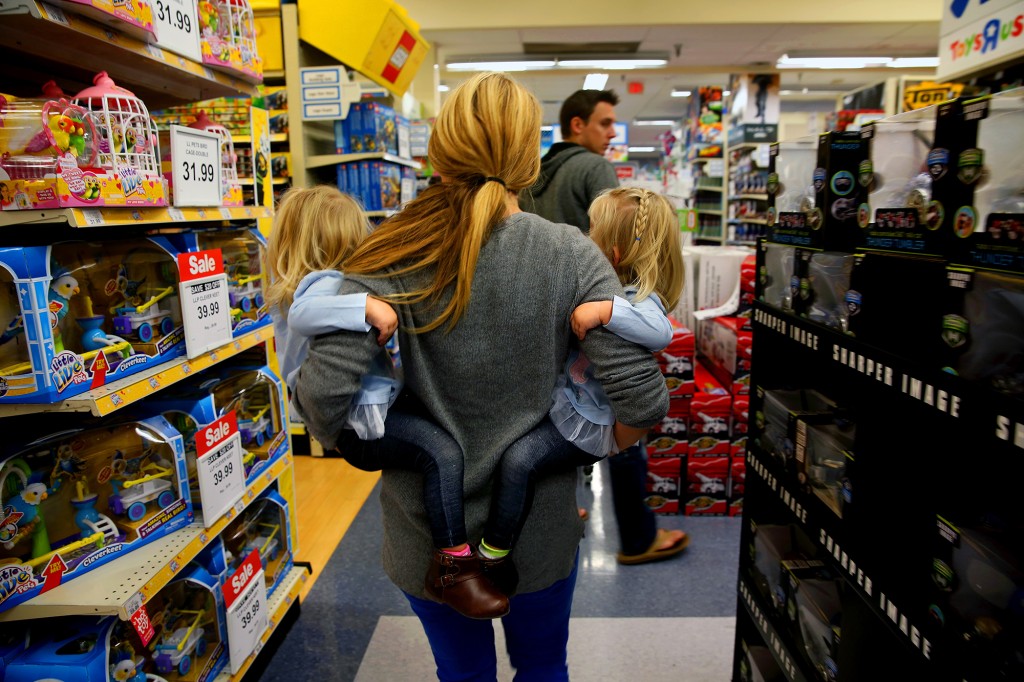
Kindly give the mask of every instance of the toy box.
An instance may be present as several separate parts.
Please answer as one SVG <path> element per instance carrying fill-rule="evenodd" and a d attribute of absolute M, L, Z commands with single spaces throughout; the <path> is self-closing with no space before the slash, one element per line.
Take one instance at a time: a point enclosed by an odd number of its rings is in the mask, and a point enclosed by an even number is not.
<path fill-rule="evenodd" d="M 846 294 L 847 319 L 847 333 L 870 345 L 903 356 L 910 354 L 919 362 L 935 366 L 942 361 L 943 352 L 942 331 L 943 299 L 941 294 L 947 282 L 946 263 L 939 259 L 899 254 L 864 252 L 855 255 L 849 289 Z"/>
<path fill-rule="evenodd" d="M 253 83 L 261 83 L 263 78 L 262 61 L 258 54 L 252 8 L 247 0 L 198 0 L 199 23 L 203 64 L 224 71 L 238 75 Z"/>
<path fill-rule="evenodd" d="M 232 335 L 236 337 L 250 332 L 257 328 L 270 325 L 271 320 L 263 292 L 266 280 L 263 268 L 267 244 L 266 239 L 256 227 L 242 230 L 216 230 L 200 231 L 195 234 L 195 242 L 198 250 L 220 249 L 223 256 L 224 269 L 228 279 L 229 295 L 232 317 Z"/>
<path fill-rule="evenodd" d="M 844 332 L 848 330 L 848 312 L 846 296 L 850 288 L 851 277 L 855 259 L 852 254 L 836 252 L 797 250 L 797 271 L 798 284 L 794 299 L 796 312 L 801 316 L 828 327 Z"/>
<path fill-rule="evenodd" d="M 669 409 L 666 417 L 653 428 L 646 440 L 646 450 L 649 458 L 655 458 L 685 456 L 689 451 L 690 397 L 684 398 L 670 398 Z"/>
<path fill-rule="evenodd" d="M 288 506 L 286 500 L 275 490 L 269 489 L 236 517 L 222 533 L 227 568 L 229 574 L 238 568 L 241 564 L 254 550 L 258 552 L 263 569 L 268 597 L 280 586 L 293 564 L 292 546 L 288 522 Z"/>
<path fill-rule="evenodd" d="M 7 664 L 4 680 L 11 682 L 33 682 L 44 679 L 76 680 L 83 682 L 106 682 L 110 681 L 143 682 L 149 679 L 144 670 L 147 663 L 142 646 L 130 623 L 114 617 L 97 617 L 77 616 L 47 619 L 47 628 L 37 627 L 31 629 L 31 636 L 25 636 L 26 646 L 25 651 Z"/>
<path fill-rule="evenodd" d="M 271 152 L 271 173 L 273 178 L 287 178 L 291 176 L 291 156 L 290 152 Z"/>
<path fill-rule="evenodd" d="M 270 134 L 274 135 L 281 134 L 288 134 L 289 131 L 288 114 L 287 110 L 275 110 L 271 109 L 268 113 L 269 117 L 268 125 Z"/>
<path fill-rule="evenodd" d="M 768 237 L 770 241 L 793 246 L 806 246 L 806 238 L 793 228 L 806 227 L 808 214 L 814 210 L 816 203 L 814 181 L 815 169 L 817 165 L 817 139 L 812 136 L 773 144 L 770 148 L 769 172 L 766 187 L 769 198 L 768 219 L 769 226 Z"/>
<path fill-rule="evenodd" d="M 146 659 L 144 669 L 150 674 L 170 682 L 214 679 L 227 665 L 227 627 L 223 593 L 218 579 L 197 562 L 192 562 L 171 582 L 150 599 L 145 606 L 151 628 L 143 637 L 136 631 L 131 633 L 134 645 L 140 647 Z"/>
<path fill-rule="evenodd" d="M 361 117 L 362 151 L 367 152 L 398 154 L 398 138 L 395 112 L 392 108 L 379 102 L 371 101 L 363 101 L 361 108 Z"/>
<path fill-rule="evenodd" d="M 799 644 L 799 649 L 811 669 L 818 671 L 821 680 L 839 680 L 838 654 L 842 617 L 842 608 L 840 594 L 841 581 L 819 560 L 790 560 L 782 563 L 785 604 L 784 612 L 788 627 Z"/>
<path fill-rule="evenodd" d="M 749 428 L 749 408 L 750 398 L 749 394 L 733 395 L 732 414 L 732 422 L 730 450 L 730 455 L 734 457 L 743 457 L 746 453 Z"/>
<path fill-rule="evenodd" d="M 684 511 L 687 516 L 697 515 L 712 516 L 728 514 L 728 480 L 731 460 L 726 456 L 718 457 L 687 458 L 685 475 L 686 485 L 683 497 Z"/>
<path fill-rule="evenodd" d="M 177 248 L 163 236 L 144 240 L 89 242 L 60 242 L 50 246 L 5 247 L 0 250 L 0 310 L 8 322 L 0 338 L 0 402 L 51 402 L 81 393 L 185 354 L 185 346 L 178 295 Z"/>
<path fill-rule="evenodd" d="M 89 208 L 110 206 L 147 207 L 167 205 L 167 194 L 161 175 L 159 145 L 156 129 L 144 103 L 127 90 L 117 87 L 104 71 L 94 78 L 95 85 L 82 91 L 73 99 L 24 99 L 3 95 L 6 105 L 0 113 L 0 195 L 0 207 L 4 210 L 26 210 L 77 207 Z"/>
<path fill-rule="evenodd" d="M 695 338 L 694 333 L 670 316 L 669 320 L 673 331 L 671 340 L 666 348 L 655 353 L 655 357 L 665 377 L 670 397 L 687 397 L 692 395 L 694 391 L 694 381 L 693 374 L 694 370 Z"/>
<path fill-rule="evenodd" d="M 701 364 L 698 364 L 696 374 L 698 390 L 693 397 L 690 406 L 689 451 L 690 457 L 728 456 L 730 449 L 730 425 L 732 397 Z"/>
<path fill-rule="evenodd" d="M 758 645 L 750 645 L 744 640 L 740 640 L 741 647 L 740 652 L 741 658 L 738 663 L 739 677 L 737 682 L 782 682 L 786 679 L 768 646 Z"/>
<path fill-rule="evenodd" d="M 384 210 L 398 210 L 402 200 L 402 191 L 403 169 L 401 165 L 385 161 L 375 161 L 368 164 L 368 193 L 364 193 L 364 203 L 367 210 L 379 211 Z"/>
<path fill-rule="evenodd" d="M 838 518 L 843 518 L 844 507 L 852 500 L 852 487 L 849 464 L 854 460 L 853 450 L 855 437 L 855 425 L 843 420 L 822 424 L 811 423 L 799 417 L 796 423 L 795 460 L 798 480 L 802 487 L 810 489 Z"/>
<path fill-rule="evenodd" d="M 411 137 L 411 125 L 409 119 L 400 115 L 396 115 L 397 156 L 408 159 L 412 158 Z"/>
<path fill-rule="evenodd" d="M 129 3 L 122 0 L 56 0 L 55 4 L 69 11 L 82 15 L 147 42 L 156 42 L 157 38 L 152 5 L 145 0 L 135 0 Z"/>
<path fill-rule="evenodd" d="M 364 152 L 362 138 L 362 110 L 363 104 L 358 102 L 350 105 L 348 114 L 345 119 L 334 122 L 335 150 L 337 154 L 352 154 Z"/>
<path fill-rule="evenodd" d="M 661 459 L 651 460 L 648 465 L 646 488 L 648 494 L 645 499 L 645 503 L 657 514 L 674 515 L 679 514 L 679 504 L 682 470 L 686 459 L 679 457 L 670 457 Z"/>
<path fill-rule="evenodd" d="M 193 519 L 181 436 L 162 416 L 88 429 L 71 430 L 33 440 L 26 446 L 8 447 L 0 469 L 0 500 L 6 516 L 2 531 L 4 540 L 0 553 L 3 563 L 0 597 L 0 610 L 12 607 L 190 523 Z"/>
<path fill-rule="evenodd" d="M 744 455 L 736 457 L 730 457 L 729 498 L 728 516 L 732 517 L 742 515 L 745 490 L 746 462 Z"/>
<path fill-rule="evenodd" d="M 747 318 L 731 317 L 717 317 L 702 321 L 700 343 L 701 359 L 708 364 L 704 365 L 714 375 L 720 384 L 731 394 L 740 394 L 749 393 L 753 334 L 749 329 L 745 329 L 748 322 Z"/>
<path fill-rule="evenodd" d="M 264 88 L 264 106 L 270 110 L 287 110 L 287 90 L 285 86 L 270 86 Z"/>
<path fill-rule="evenodd" d="M 799 417 L 807 423 L 829 423 L 833 421 L 838 408 L 832 400 L 816 391 L 805 389 L 788 390 L 784 389 L 776 390 L 759 386 L 750 399 L 758 435 L 756 444 L 765 453 L 772 456 L 790 472 L 794 473 L 795 444 L 797 439 L 796 426 Z"/>
<path fill-rule="evenodd" d="M 815 545 L 800 528 L 793 524 L 781 525 L 756 523 L 751 519 L 750 524 L 752 538 L 748 550 L 752 559 L 748 569 L 756 589 L 777 615 L 781 615 L 786 603 L 786 594 L 784 584 L 784 562 L 794 560 L 806 560 L 814 557 L 816 553 Z"/>

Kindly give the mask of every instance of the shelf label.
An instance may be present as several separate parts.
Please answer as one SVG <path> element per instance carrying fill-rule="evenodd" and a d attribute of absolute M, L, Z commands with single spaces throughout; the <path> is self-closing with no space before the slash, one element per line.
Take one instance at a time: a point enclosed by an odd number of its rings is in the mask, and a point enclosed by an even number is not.
<path fill-rule="evenodd" d="M 264 575 L 258 551 L 254 549 L 243 562 L 239 568 L 223 586 L 227 618 L 230 665 L 232 674 L 237 673 L 249 655 L 256 651 L 262 635 L 266 631 L 269 622 L 266 589 Z"/>
<path fill-rule="evenodd" d="M 223 266 L 223 258 L 220 249 L 178 254 L 178 262 L 180 283 L 179 290 L 188 359 L 193 359 L 206 352 L 230 342 L 232 338 L 231 317 L 227 278 Z"/>
<path fill-rule="evenodd" d="M 175 206 L 218 206 L 222 203 L 221 176 L 220 136 L 212 132 L 171 125 L 171 157 L 173 169 L 173 202 Z"/>
<path fill-rule="evenodd" d="M 59 8 L 47 3 L 41 3 L 43 9 L 50 20 L 56 23 L 59 23 L 65 26 L 69 26 L 70 24 L 62 9 Z"/>
<path fill-rule="evenodd" d="M 130 619 L 133 626 L 140 638 L 143 646 L 147 646 L 155 634 L 155 631 L 144 603 L 137 610 L 132 613 Z"/>
<path fill-rule="evenodd" d="M 245 478 L 243 464 L 243 450 L 235 412 L 232 411 L 209 425 L 198 430 L 195 436 L 197 459 L 197 468 L 204 523 L 208 529 L 245 493 Z"/>
<path fill-rule="evenodd" d="M 232 220 L 232 214 L 230 209 L 221 207 L 220 212 L 221 218 L 224 220 Z"/>
<path fill-rule="evenodd" d="M 181 222 L 185 220 L 185 216 L 182 210 L 177 208 L 168 208 L 168 214 L 172 221 L 177 222 Z"/>
<path fill-rule="evenodd" d="M 101 211 L 97 209 L 82 209 L 81 211 L 85 224 L 89 226 L 93 226 L 102 225 L 104 221 L 103 216 Z"/>
<path fill-rule="evenodd" d="M 198 24 L 197 4 L 196 0 L 155 0 L 152 4 L 158 39 L 157 44 L 163 48 L 198 62 L 202 61 Z"/>

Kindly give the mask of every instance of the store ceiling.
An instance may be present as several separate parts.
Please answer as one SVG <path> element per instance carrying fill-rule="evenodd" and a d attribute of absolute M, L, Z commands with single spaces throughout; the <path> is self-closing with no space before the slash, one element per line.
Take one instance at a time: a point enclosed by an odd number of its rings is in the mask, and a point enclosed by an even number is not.
<path fill-rule="evenodd" d="M 639 119 L 680 119 L 686 109 L 687 99 L 670 97 L 672 89 L 692 89 L 705 85 L 727 86 L 730 74 L 774 71 L 774 64 L 781 54 L 835 56 L 935 56 L 938 44 L 939 22 L 885 22 L 830 24 L 723 24 L 561 28 L 515 28 L 472 30 L 424 30 L 424 37 L 434 45 L 442 83 L 453 88 L 470 74 L 446 71 L 445 64 L 458 58 L 492 59 L 536 53 L 535 44 L 551 43 L 568 52 L 583 52 L 594 43 L 631 43 L 639 54 L 661 53 L 670 60 L 667 68 L 630 71 L 609 71 L 608 88 L 614 88 L 623 100 L 617 108 L 618 120 L 630 122 Z M 806 71 L 782 70 L 782 90 L 846 92 L 896 74 L 893 69 L 872 70 Z M 556 123 L 561 102 L 567 95 L 581 87 L 587 71 L 534 71 L 514 74 L 543 101 L 545 123 Z M 664 128 L 630 125 L 631 145 L 653 145 Z M 628 94 L 627 83 L 642 82 L 643 93 Z M 783 96 L 783 103 L 805 100 L 808 95 Z M 907 72 L 930 76 L 929 69 Z"/>

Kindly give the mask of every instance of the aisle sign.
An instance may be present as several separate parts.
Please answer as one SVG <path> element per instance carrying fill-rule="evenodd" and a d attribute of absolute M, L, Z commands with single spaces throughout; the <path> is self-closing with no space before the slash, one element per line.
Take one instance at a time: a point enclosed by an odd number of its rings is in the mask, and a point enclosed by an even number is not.
<path fill-rule="evenodd" d="M 269 623 L 267 597 L 264 573 L 258 551 L 254 549 L 243 562 L 239 568 L 222 587 L 227 611 L 227 621 L 230 667 L 232 675 L 237 673 L 249 655 L 255 651 Z"/>
<path fill-rule="evenodd" d="M 170 127 L 171 139 L 171 158 L 173 170 L 173 206 L 220 206 L 222 202 L 221 175 L 220 136 L 215 133 L 176 125 Z"/>
<path fill-rule="evenodd" d="M 344 65 L 300 69 L 302 120 L 325 120 L 346 118 L 351 104 L 359 101 L 361 94 L 360 84 L 351 82 Z"/>
<path fill-rule="evenodd" d="M 214 422 L 198 430 L 195 435 L 198 479 L 205 527 L 209 528 L 245 493 L 246 487 L 243 459 L 243 450 L 235 412 L 232 410 Z"/>
<path fill-rule="evenodd" d="M 220 248 L 211 250 L 178 254 L 179 289 L 188 359 L 193 359 L 209 350 L 228 343 L 232 340 L 231 317 L 227 279 L 223 266 L 222 254 Z"/>
<path fill-rule="evenodd" d="M 157 45 L 178 54 L 198 62 L 202 61 L 196 0 L 153 0 L 152 5 L 157 36 Z"/>
<path fill-rule="evenodd" d="M 960 80 L 965 76 L 1007 64 L 1024 55 L 1024 0 L 945 0 L 938 48 L 939 64 L 936 76 L 938 80 Z"/>

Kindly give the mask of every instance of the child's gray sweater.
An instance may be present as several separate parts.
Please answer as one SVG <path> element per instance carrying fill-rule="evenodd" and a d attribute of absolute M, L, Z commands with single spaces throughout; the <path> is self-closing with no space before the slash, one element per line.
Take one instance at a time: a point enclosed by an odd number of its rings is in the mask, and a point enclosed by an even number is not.
<path fill-rule="evenodd" d="M 405 331 L 434 319 L 425 306 L 398 306 L 401 353 L 407 387 L 459 443 L 465 454 L 464 488 L 466 524 L 472 544 L 478 543 L 489 508 L 492 480 L 502 452 L 547 417 L 552 391 L 571 344 L 570 314 L 580 303 L 625 295 L 609 263 L 594 244 L 574 226 L 553 224 L 533 214 L 512 215 L 496 228 L 481 251 L 466 312 L 453 329 L 413 335 Z M 345 422 L 349 400 L 378 350 L 373 332 L 341 332 L 313 339 L 299 375 L 294 402 L 314 438 L 330 449 Z M 531 511 L 513 554 L 520 573 L 519 592 L 542 590 L 570 573 L 583 527 L 576 511 L 575 471 L 550 476 L 538 483 Z M 619 420 L 634 427 L 652 426 L 667 413 L 668 397 L 665 382 L 651 353 L 602 329 L 594 329 L 580 345 L 593 364 Z M 405 471 L 385 471 L 383 479 L 384 568 L 395 584 L 406 592 L 423 598 L 424 578 L 433 549 L 422 499 L 422 477 Z M 427 273 L 386 278 L 347 277 L 340 293 L 368 292 L 379 295 L 408 291 L 430 278 Z"/>

